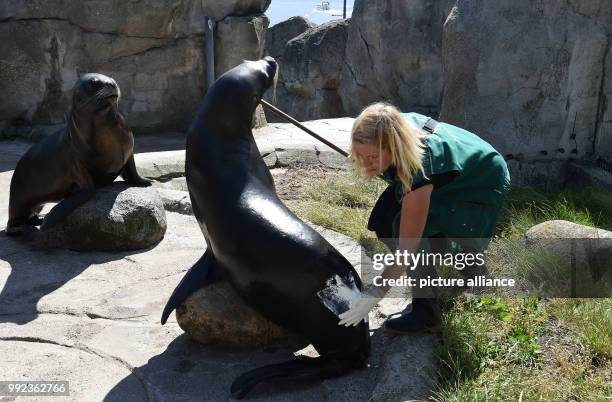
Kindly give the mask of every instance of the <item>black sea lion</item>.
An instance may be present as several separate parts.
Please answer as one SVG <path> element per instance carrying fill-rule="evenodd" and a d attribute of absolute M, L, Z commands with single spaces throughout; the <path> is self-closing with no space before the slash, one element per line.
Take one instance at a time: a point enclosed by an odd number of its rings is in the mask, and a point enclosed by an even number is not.
<path fill-rule="evenodd" d="M 338 326 L 338 316 L 330 310 L 337 307 L 346 310 L 342 300 L 323 302 L 319 295 L 329 289 L 330 281 L 339 280 L 360 287 L 359 277 L 351 264 L 318 233 L 293 214 L 277 196 L 272 177 L 259 152 L 251 130 L 251 117 L 263 94 L 271 85 L 277 69 L 274 59 L 267 57 L 255 62 L 245 62 L 222 75 L 209 90 L 188 132 L 186 150 L 186 177 L 193 209 L 208 246 L 204 256 L 186 275 L 173 293 L 162 315 L 162 321 L 192 293 L 211 280 L 212 271 L 222 270 L 240 296 L 250 305 L 272 321 L 310 341 L 320 354 L 320 358 L 302 358 L 253 370 L 238 377 L 231 386 L 232 396 L 241 398 L 259 383 L 277 379 L 311 379 L 339 376 L 364 365 L 369 353 L 368 323 L 363 321 L 356 327 Z"/>
<path fill-rule="evenodd" d="M 118 111 L 118 102 L 121 90 L 112 78 L 99 74 L 90 73 L 82 76 L 76 83 L 73 89 L 72 109 L 66 129 L 52 134 L 30 148 L 18 162 L 11 180 L 9 206 L 9 218 L 5 232 L 10 235 L 20 233 L 24 224 L 36 225 L 41 223 L 37 215 L 44 203 L 65 199 L 50 211 L 42 225 L 44 230 L 58 223 L 73 210 L 93 196 L 94 189 L 111 184 L 120 173 L 127 183 L 138 186 L 148 185 L 149 181 L 142 178 L 137 173 L 133 155 L 134 139 L 131 131 L 124 118 Z"/>

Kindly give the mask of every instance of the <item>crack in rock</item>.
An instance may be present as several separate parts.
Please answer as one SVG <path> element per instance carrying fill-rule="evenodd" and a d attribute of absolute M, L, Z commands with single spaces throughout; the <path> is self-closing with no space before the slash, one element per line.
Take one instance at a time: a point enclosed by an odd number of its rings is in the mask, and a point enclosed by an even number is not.
<path fill-rule="evenodd" d="M 101 358 L 106 361 L 110 361 L 125 368 L 139 380 L 147 395 L 148 401 L 153 401 L 155 400 L 146 380 L 142 375 L 135 370 L 136 369 L 126 361 L 116 356 L 110 355 L 101 351 L 96 350 L 80 343 L 76 343 L 71 345 L 36 337 L 28 337 L 11 336 L 7 337 L 0 337 L 0 341 L 11 341 L 24 342 L 48 344 L 54 345 L 71 349 L 75 349 Z"/>

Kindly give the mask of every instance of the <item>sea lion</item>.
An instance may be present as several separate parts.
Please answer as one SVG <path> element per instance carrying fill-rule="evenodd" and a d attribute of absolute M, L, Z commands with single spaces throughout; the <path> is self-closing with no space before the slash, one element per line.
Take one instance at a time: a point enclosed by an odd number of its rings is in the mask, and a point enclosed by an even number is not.
<path fill-rule="evenodd" d="M 7 224 L 6 233 L 12 235 L 22 233 L 24 225 L 37 225 L 42 222 L 37 215 L 45 202 L 64 200 L 52 209 L 42 223 L 41 229 L 45 230 L 60 222 L 69 213 L 92 197 L 95 189 L 111 184 L 120 174 L 127 183 L 137 186 L 145 186 L 151 183 L 138 175 L 133 158 L 134 137 L 125 119 L 117 109 L 121 91 L 114 79 L 100 74 L 88 73 L 78 79 L 73 88 L 72 107 L 66 129 L 52 134 L 30 148 L 18 162 L 11 180 L 9 204 L 9 219 Z"/>
<path fill-rule="evenodd" d="M 238 294 L 251 306 L 272 321 L 312 343 L 319 353 L 319 358 L 300 358 L 284 363 L 262 367 L 239 376 L 231 386 L 232 397 L 242 398 L 258 383 L 279 379 L 312 379 L 335 377 L 364 366 L 369 353 L 370 342 L 367 321 L 353 327 L 339 326 L 336 313 L 349 309 L 345 299 L 324 296 L 331 282 L 341 281 L 356 291 L 361 285 L 359 277 L 351 264 L 318 233 L 293 214 L 277 196 L 272 177 L 258 149 L 251 130 L 251 117 L 263 94 L 272 85 L 278 66 L 272 57 L 256 61 L 248 61 L 230 70 L 217 79 L 206 95 L 188 132 L 186 147 L 186 179 L 194 213 L 206 240 L 207 249 L 203 256 L 181 281 L 171 296 L 162 314 L 162 325 L 170 313 L 198 288 L 210 282 L 221 272 L 226 276 Z"/>

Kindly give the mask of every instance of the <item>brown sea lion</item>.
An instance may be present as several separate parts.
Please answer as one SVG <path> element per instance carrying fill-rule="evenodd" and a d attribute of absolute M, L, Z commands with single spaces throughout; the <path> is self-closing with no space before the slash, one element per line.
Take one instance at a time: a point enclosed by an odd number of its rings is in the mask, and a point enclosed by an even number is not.
<path fill-rule="evenodd" d="M 17 163 L 10 185 L 9 216 L 6 233 L 10 235 L 22 233 L 24 225 L 38 225 L 42 221 L 37 215 L 45 202 L 64 200 L 51 210 L 42 223 L 41 229 L 45 230 L 57 224 L 72 211 L 92 197 L 95 189 L 111 184 L 119 174 L 127 183 L 137 186 L 150 185 L 149 181 L 138 176 L 133 155 L 134 139 L 131 131 L 125 119 L 118 110 L 120 90 L 114 79 L 103 75 L 90 73 L 82 76 L 76 83 L 73 89 L 72 108 L 66 129 L 52 134 L 30 148 Z"/>

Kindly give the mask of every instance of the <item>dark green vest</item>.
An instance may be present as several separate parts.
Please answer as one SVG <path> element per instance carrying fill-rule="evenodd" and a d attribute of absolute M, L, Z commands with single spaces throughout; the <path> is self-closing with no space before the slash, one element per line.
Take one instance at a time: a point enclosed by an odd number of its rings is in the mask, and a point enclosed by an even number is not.
<path fill-rule="evenodd" d="M 432 134 L 427 133 L 425 140 L 426 149 L 422 159 L 425 177 L 455 171 L 459 174 L 449 183 L 432 191 L 427 221 L 423 237 L 429 237 L 439 234 L 456 238 L 489 238 L 493 236 L 502 205 L 510 183 L 510 176 L 504 159 L 492 146 L 476 135 L 460 128 L 446 123 L 438 123 Z M 403 185 L 397 176 L 389 170 L 383 174 L 386 181 L 395 186 L 396 199 L 401 204 L 404 193 Z M 418 113 L 403 113 L 405 117 L 419 127 L 423 127 L 429 118 Z M 396 215 L 393 225 L 393 236 L 397 238 L 399 234 L 400 213 Z M 424 180 L 422 173 L 418 172 L 412 180 L 415 185 Z"/>

